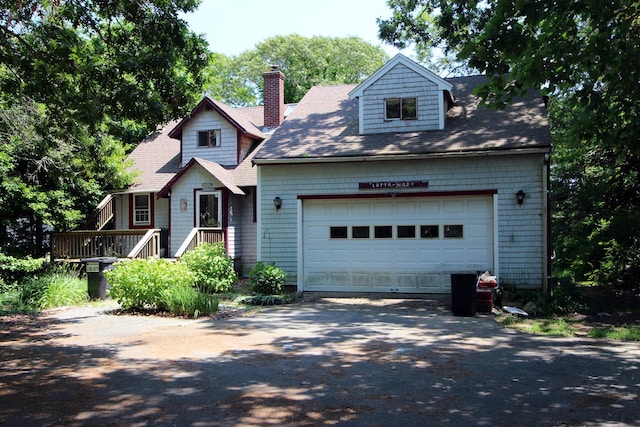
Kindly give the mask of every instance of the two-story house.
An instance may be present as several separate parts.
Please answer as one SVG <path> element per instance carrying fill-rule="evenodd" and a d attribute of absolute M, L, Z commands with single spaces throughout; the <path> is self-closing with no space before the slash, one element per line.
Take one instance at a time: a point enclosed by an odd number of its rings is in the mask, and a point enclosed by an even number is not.
<path fill-rule="evenodd" d="M 549 275 L 549 161 L 551 138 L 543 97 L 533 93 L 501 111 L 481 107 L 472 90 L 486 79 L 480 76 L 443 79 L 399 54 L 359 85 L 313 87 L 288 118 L 252 159 L 258 169 L 257 219 L 258 259 L 272 262 L 287 271 L 290 283 L 300 291 L 437 293 L 450 291 L 450 274 L 490 270 L 503 282 L 527 288 L 545 288 Z"/>
<path fill-rule="evenodd" d="M 206 96 L 184 119 L 169 124 L 140 143 L 130 155 L 131 169 L 138 173 L 133 186 L 113 193 L 115 230 L 160 230 L 160 256 L 173 257 L 179 256 L 201 242 L 224 242 L 229 255 L 235 259 L 238 270 L 247 272 L 257 262 L 257 224 L 256 199 L 257 171 L 251 160 L 260 146 L 280 124 L 293 106 L 284 104 L 284 75 L 276 68 L 264 74 L 265 107 L 233 108 Z M 108 255 L 126 255 L 131 247 L 123 251 L 107 251 Z"/>
<path fill-rule="evenodd" d="M 313 87 L 295 107 L 284 105 L 284 75 L 277 69 L 265 73 L 264 107 L 234 109 L 207 97 L 200 102 L 186 118 L 170 124 L 141 143 L 129 157 L 139 174 L 135 184 L 112 195 L 115 231 L 80 235 L 81 248 L 100 249 L 99 255 L 141 257 L 162 255 L 174 258 L 203 241 L 222 241 L 242 272 L 248 272 L 258 260 L 273 262 L 288 273 L 288 283 L 300 291 L 437 293 L 450 291 L 450 274 L 490 270 L 502 282 L 528 288 L 545 288 L 550 274 L 548 178 L 551 137 L 543 98 L 534 92 L 501 111 L 481 107 L 472 90 L 486 80 L 483 76 L 443 79 L 402 55 L 397 55 L 361 84 Z M 78 245 L 55 240 L 54 250 L 68 257 Z M 75 257 L 96 256 L 86 251 Z"/>

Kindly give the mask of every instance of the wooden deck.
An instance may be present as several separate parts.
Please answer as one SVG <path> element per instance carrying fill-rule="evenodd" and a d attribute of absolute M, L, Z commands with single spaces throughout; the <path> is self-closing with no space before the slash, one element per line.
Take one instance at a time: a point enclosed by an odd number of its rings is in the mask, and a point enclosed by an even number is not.
<path fill-rule="evenodd" d="M 142 229 L 140 230 L 114 230 L 92 231 L 78 231 L 66 233 L 52 233 L 51 238 L 51 260 L 62 260 L 98 257 L 137 258 L 160 258 L 160 229 Z"/>
<path fill-rule="evenodd" d="M 130 258 L 158 258 L 169 255 L 161 253 L 161 229 L 141 229 L 139 230 L 109 230 L 97 231 L 89 230 L 64 233 L 52 233 L 51 238 L 51 260 L 78 261 L 85 258 L 103 257 Z M 224 242 L 224 230 L 216 228 L 194 228 L 182 244 L 177 253 L 176 258 L 204 243 Z"/>

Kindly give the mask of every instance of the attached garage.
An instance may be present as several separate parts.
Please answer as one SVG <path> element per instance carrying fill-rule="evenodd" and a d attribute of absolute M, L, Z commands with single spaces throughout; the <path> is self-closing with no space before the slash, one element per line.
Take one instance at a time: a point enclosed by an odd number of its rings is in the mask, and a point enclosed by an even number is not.
<path fill-rule="evenodd" d="M 489 81 L 484 75 L 443 79 L 403 55 L 398 55 L 358 85 L 312 87 L 254 157 L 258 175 L 257 200 L 258 259 L 275 264 L 287 273 L 287 285 L 297 291 L 403 293 L 449 293 L 451 274 L 489 270 L 502 284 L 524 289 L 547 289 L 551 268 L 549 188 L 551 137 L 543 98 L 532 91 L 505 109 L 487 109 L 474 92 Z"/>
<path fill-rule="evenodd" d="M 494 270 L 494 214 L 492 194 L 439 196 L 435 194 L 417 197 L 405 193 L 400 197 L 376 197 L 371 194 L 364 198 L 329 197 L 302 199 L 302 269 L 304 291 L 433 293 L 450 292 L 450 273 Z"/>

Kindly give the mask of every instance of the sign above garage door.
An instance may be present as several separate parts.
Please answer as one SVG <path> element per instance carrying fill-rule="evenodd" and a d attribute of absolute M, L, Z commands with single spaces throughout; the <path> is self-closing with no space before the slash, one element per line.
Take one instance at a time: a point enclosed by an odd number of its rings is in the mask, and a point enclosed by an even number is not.
<path fill-rule="evenodd" d="M 367 182 L 363 182 L 359 183 L 359 189 L 400 189 L 421 188 L 425 188 L 429 186 L 429 182 L 421 180 L 414 180 L 410 181 L 389 181 Z"/>
<path fill-rule="evenodd" d="M 322 200 L 303 200 L 302 234 L 303 283 L 304 291 L 435 293 L 445 293 L 450 291 L 450 274 L 483 270 L 493 270 L 494 251 L 493 214 L 493 197 L 489 195 L 469 196 L 381 198 Z"/>

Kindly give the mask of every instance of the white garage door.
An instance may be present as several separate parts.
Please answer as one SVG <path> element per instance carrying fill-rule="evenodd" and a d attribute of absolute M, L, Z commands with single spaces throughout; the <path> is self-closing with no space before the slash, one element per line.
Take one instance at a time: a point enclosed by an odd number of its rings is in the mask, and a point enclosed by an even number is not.
<path fill-rule="evenodd" d="M 466 273 L 493 269 L 493 221 L 492 196 L 468 196 L 462 197 L 368 199 L 350 200 L 303 200 L 303 263 L 304 291 L 437 293 L 450 292 L 450 273 Z"/>

